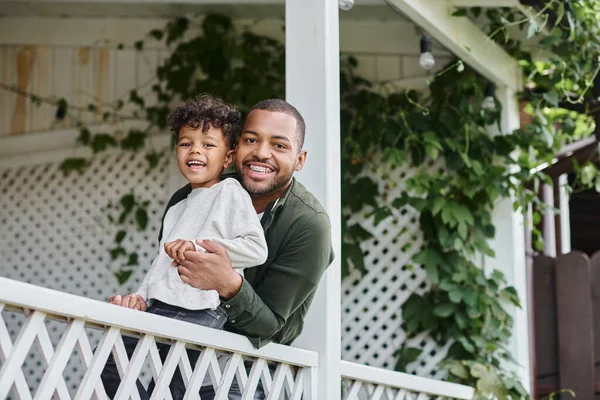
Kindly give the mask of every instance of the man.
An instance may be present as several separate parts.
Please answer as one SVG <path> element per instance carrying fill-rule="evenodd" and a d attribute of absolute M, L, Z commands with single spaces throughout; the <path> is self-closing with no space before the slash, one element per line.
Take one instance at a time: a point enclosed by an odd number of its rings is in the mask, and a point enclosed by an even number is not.
<path fill-rule="evenodd" d="M 234 271 L 225 250 L 215 243 L 208 241 L 199 243 L 207 252 L 185 252 L 185 261 L 175 264 L 183 281 L 194 287 L 218 292 L 228 316 L 226 329 L 246 336 L 258 348 L 272 341 L 287 345 L 291 344 L 302 331 L 304 318 L 309 308 L 322 275 L 333 259 L 329 218 L 319 201 L 302 185 L 293 178 L 294 172 L 302 170 L 307 154 L 302 148 L 305 134 L 305 123 L 299 112 L 286 101 L 275 99 L 260 102 L 251 109 L 244 123 L 235 156 L 236 176 L 250 195 L 255 209 L 260 216 L 268 247 L 268 258 L 264 264 L 247 270 L 243 278 Z M 187 197 L 191 189 L 188 184 L 174 194 L 167 205 L 167 209 Z M 236 398 L 231 392 L 230 398 Z M 203 388 L 203 399 L 206 394 Z"/>

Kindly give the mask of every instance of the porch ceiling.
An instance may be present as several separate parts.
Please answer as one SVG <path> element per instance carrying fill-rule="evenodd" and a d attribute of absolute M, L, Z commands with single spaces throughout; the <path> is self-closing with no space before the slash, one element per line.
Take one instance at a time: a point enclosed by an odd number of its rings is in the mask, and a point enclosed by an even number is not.
<path fill-rule="evenodd" d="M 0 3 L 0 17 L 94 17 L 137 18 L 169 18 L 184 15 L 201 15 L 209 13 L 223 13 L 236 18 L 276 18 L 285 19 L 285 0 L 179 0 L 175 1 L 161 0 L 96 0 L 90 1 L 76 0 L 3 0 Z M 346 20 L 354 20 L 409 21 L 406 17 L 390 9 L 383 0 L 356 0 L 356 5 L 349 11 L 340 11 L 340 18 Z"/>

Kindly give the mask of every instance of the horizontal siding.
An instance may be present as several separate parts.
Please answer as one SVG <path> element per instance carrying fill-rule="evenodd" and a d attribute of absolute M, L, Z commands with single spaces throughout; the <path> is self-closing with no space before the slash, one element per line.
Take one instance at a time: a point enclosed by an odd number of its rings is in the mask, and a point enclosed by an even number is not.
<path fill-rule="evenodd" d="M 150 50 L 140 53 L 132 49 L 117 50 L 107 47 L 99 47 L 23 46 L 12 46 L 0 45 L 0 74 L 1 82 L 27 92 L 38 94 L 47 98 L 55 99 L 64 98 L 72 105 L 86 108 L 90 103 L 99 106 L 113 103 L 120 98 L 126 99 L 133 88 L 140 87 L 142 93 L 150 94 L 150 85 L 156 80 L 152 74 L 164 54 L 164 50 Z M 101 123 L 101 114 L 77 110 L 71 110 L 69 114 L 71 118 L 61 121 L 55 120 L 55 106 L 46 104 L 36 106 L 23 96 L 0 89 L 0 135 L 13 135 L 73 127 L 77 119 L 86 123 Z"/>
<path fill-rule="evenodd" d="M 148 47 L 142 53 L 130 48 L 115 50 L 115 43 L 124 38 L 129 38 L 128 43 L 138 38 L 140 27 L 134 28 L 134 21 L 114 19 L 80 19 L 24 18 L 25 24 L 9 24 L 14 30 L 0 25 L 0 82 L 15 86 L 19 89 L 55 99 L 64 98 L 72 105 L 86 108 L 88 104 L 101 105 L 128 98 L 130 90 L 136 88 L 149 105 L 153 104 L 154 96 L 150 96 L 156 68 L 169 54 L 165 47 Z M 356 55 L 360 64 L 357 72 L 362 76 L 375 82 L 393 81 L 427 75 L 418 65 L 418 37 L 412 26 L 406 23 L 342 21 L 340 29 L 342 53 Z M 55 121 L 55 106 L 46 104 L 37 107 L 24 97 L 0 89 L 0 135 L 19 135 L 30 132 L 42 132 L 76 126 L 74 120 Z M 258 33 L 283 39 L 282 21 L 267 20 L 252 24 L 252 29 Z M 100 122 L 101 114 L 73 110 L 70 115 L 86 123 Z M 56 36 L 56 24 L 72 29 L 79 30 L 80 34 L 65 36 Z M 164 21 L 136 20 L 146 27 L 160 27 L 164 25 Z M 95 32 L 100 36 L 93 40 L 90 35 Z M 122 113 L 129 114 L 130 108 L 125 108 Z M 81 43 L 91 43 L 87 47 Z"/>

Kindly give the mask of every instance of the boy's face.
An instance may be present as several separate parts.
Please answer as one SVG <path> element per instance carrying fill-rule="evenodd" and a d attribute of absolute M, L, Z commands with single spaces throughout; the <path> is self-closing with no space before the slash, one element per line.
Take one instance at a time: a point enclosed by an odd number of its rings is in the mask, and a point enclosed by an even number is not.
<path fill-rule="evenodd" d="M 246 117 L 236 151 L 236 169 L 243 186 L 250 194 L 259 195 L 267 195 L 287 187 L 295 171 L 302 169 L 306 158 L 306 151 L 299 149 L 296 127 L 296 119 L 292 116 L 284 113 L 261 110 L 254 110 Z"/>
<path fill-rule="evenodd" d="M 209 187 L 219 182 L 222 171 L 230 166 L 233 160 L 233 152 L 225 141 L 221 128 L 215 128 L 211 125 L 207 132 L 202 132 L 202 125 L 198 129 L 194 129 L 187 126 L 182 127 L 179 133 L 176 150 L 177 164 L 179 169 L 183 175 L 191 184 L 192 188 Z"/>

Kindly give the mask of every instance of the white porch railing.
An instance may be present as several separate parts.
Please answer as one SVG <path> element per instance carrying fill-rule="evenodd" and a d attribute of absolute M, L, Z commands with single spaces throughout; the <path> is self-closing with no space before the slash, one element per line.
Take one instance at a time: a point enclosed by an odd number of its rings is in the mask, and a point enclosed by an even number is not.
<path fill-rule="evenodd" d="M 474 389 L 470 387 L 448 382 L 415 376 L 410 374 L 403 373 L 342 361 L 341 370 L 343 385 L 343 400 L 424 400 L 433 397 L 441 397 L 468 400 L 473 399 Z"/>
<path fill-rule="evenodd" d="M 14 399 L 107 399 L 100 377 L 101 372 L 110 354 L 114 356 L 122 381 L 115 398 L 120 399 L 139 399 L 135 381 L 154 379 L 156 384 L 151 399 L 171 399 L 168 385 L 177 367 L 181 370 L 187 390 L 185 399 L 197 399 L 200 385 L 212 385 L 216 393 L 215 399 L 227 399 L 227 394 L 235 378 L 243 394 L 242 399 L 251 400 L 260 383 L 268 399 L 316 399 L 318 353 L 272 343 L 256 351 L 245 338 L 228 332 L 219 331 L 125 308 L 0 277 L 0 399 L 5 399 L 12 393 Z M 464 386 L 341 361 L 344 399 L 395 400 L 419 400 L 433 396 L 466 399 L 472 398 L 474 389 Z M 40 382 L 29 382 L 22 364 L 33 354 L 39 354 L 42 361 L 37 367 L 45 370 Z M 84 369 L 83 379 L 76 382 L 65 378 L 67 370 L 74 360 L 82 364 Z M 9 314 L 23 314 L 25 318 L 18 333 L 10 334 L 7 324 Z M 133 356 L 128 359 L 122 335 L 140 338 Z M 48 327 L 57 323 L 63 326 L 60 340 L 52 340 Z M 166 360 L 161 359 L 157 343 L 171 344 Z M 195 365 L 191 365 L 186 349 L 198 350 L 200 354 Z M 101 332 L 101 337 L 97 346 L 88 339 L 95 332 Z M 143 370 L 150 373 L 145 379 Z M 228 357 L 216 357 L 227 353 Z"/>
<path fill-rule="evenodd" d="M 156 383 L 151 399 L 171 398 L 168 386 L 178 365 L 187 389 L 186 399 L 199 398 L 198 391 L 206 377 L 215 390 L 217 399 L 225 399 L 235 377 L 243 395 L 243 399 L 252 399 L 255 391 L 260 382 L 269 399 L 289 398 L 294 399 L 309 399 L 315 388 L 315 370 L 318 364 L 317 353 L 280 345 L 270 344 L 257 351 L 246 339 L 240 336 L 150 314 L 118 307 L 113 305 L 0 277 L 0 311 L 6 311 L 0 315 L 0 399 L 6 399 L 11 392 L 16 399 L 32 399 L 32 394 L 22 366 L 27 356 L 36 351 L 41 353 L 45 369 L 44 377 L 33 390 L 35 399 L 50 399 L 56 394 L 57 399 L 88 399 L 94 396 L 98 399 L 107 398 L 99 376 L 110 354 L 114 356 L 122 381 L 115 399 L 139 398 L 135 385 L 144 367 L 148 368 Z M 66 384 L 64 376 L 69 361 L 73 361 L 74 356 L 80 358 L 86 370 L 81 382 Z M 14 341 L 10 335 L 3 315 L 11 312 L 24 313 L 27 317 Z M 46 325 L 48 320 L 58 320 L 67 326 L 55 348 Z M 130 361 L 127 356 L 121 334 L 139 337 L 139 343 Z M 91 345 L 88 336 L 92 330 L 102 330 L 102 337 L 97 347 Z M 156 342 L 172 344 L 163 364 Z M 195 365 L 191 365 L 186 349 L 200 350 L 200 355 Z M 223 353 L 231 355 L 225 363 L 216 356 Z"/>

